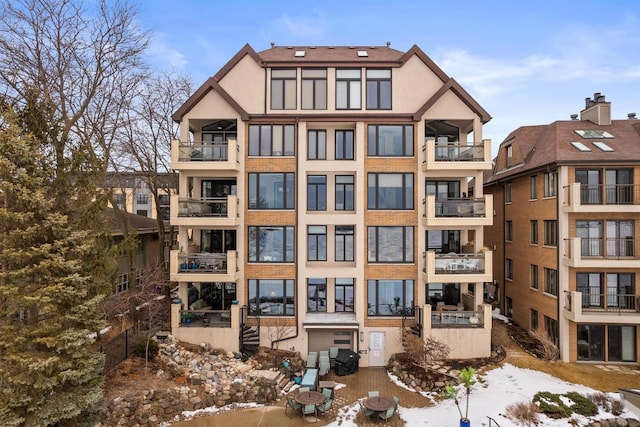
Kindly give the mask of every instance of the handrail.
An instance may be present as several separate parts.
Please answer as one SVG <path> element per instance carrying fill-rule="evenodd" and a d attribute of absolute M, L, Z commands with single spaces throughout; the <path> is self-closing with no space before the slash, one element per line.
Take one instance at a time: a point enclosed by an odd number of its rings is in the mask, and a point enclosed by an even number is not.
<path fill-rule="evenodd" d="M 497 422 L 496 420 L 489 416 L 486 417 L 489 419 L 489 427 L 491 427 L 495 422 L 496 427 L 500 427 L 500 426 Z"/>

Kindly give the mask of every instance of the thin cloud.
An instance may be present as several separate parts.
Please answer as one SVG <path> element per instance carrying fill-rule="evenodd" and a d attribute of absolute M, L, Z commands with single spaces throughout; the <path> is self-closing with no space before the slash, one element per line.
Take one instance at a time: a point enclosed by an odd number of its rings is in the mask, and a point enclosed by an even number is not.
<path fill-rule="evenodd" d="M 171 47 L 164 39 L 166 34 L 162 33 L 156 32 L 151 40 L 147 53 L 154 61 L 162 65 L 162 69 L 168 66 L 167 68 L 173 68 L 181 70 L 186 68 L 189 62 L 184 54 L 180 51 Z"/>
<path fill-rule="evenodd" d="M 316 16 L 308 17 L 294 17 L 287 15 L 283 15 L 274 21 L 274 26 L 282 30 L 287 36 L 305 38 L 320 37 L 324 35 L 327 26 L 326 19 L 321 13 L 317 13 Z"/>

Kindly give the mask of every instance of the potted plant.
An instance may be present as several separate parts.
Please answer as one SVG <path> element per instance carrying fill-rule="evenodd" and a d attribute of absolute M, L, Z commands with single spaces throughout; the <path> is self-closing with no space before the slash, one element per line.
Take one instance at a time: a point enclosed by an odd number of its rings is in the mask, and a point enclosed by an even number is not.
<path fill-rule="evenodd" d="M 469 396 L 471 392 L 471 387 L 476 383 L 475 376 L 475 371 L 472 367 L 468 367 L 461 370 L 459 378 L 460 380 L 459 385 L 455 387 L 448 385 L 445 387 L 444 396 L 445 399 L 453 399 L 460 415 L 460 427 L 470 427 L 471 425 L 468 415 L 469 403 Z M 463 415 L 458 397 L 461 388 L 464 389 L 466 402 L 464 415 Z"/>
<path fill-rule="evenodd" d="M 191 324 L 193 320 L 194 316 L 193 313 L 189 312 L 182 312 L 181 315 L 181 319 L 182 323 L 189 324 Z"/>

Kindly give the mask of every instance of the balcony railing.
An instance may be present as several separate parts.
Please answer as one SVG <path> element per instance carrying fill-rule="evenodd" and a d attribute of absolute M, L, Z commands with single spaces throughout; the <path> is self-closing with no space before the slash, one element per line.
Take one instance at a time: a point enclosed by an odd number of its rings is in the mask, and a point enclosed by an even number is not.
<path fill-rule="evenodd" d="M 640 185 L 636 184 L 620 184 L 610 185 L 573 183 L 563 187 L 564 195 L 564 202 L 565 206 L 572 206 L 576 208 L 580 206 L 631 206 L 640 204 Z"/>
<path fill-rule="evenodd" d="M 473 161 L 477 162 L 485 160 L 485 153 L 484 142 L 469 144 L 465 142 L 449 142 L 435 141 L 435 161 Z M 426 153 L 429 140 L 426 140 L 426 142 L 423 146 L 423 158 L 426 162 L 427 157 Z"/>
<path fill-rule="evenodd" d="M 217 197 L 215 198 L 189 199 L 179 199 L 178 206 L 178 217 L 226 217 L 228 213 L 228 197 Z"/>
<path fill-rule="evenodd" d="M 444 200 L 440 199 L 435 201 L 435 217 L 484 217 L 486 213 L 485 205 L 486 206 L 485 198 L 452 198 Z M 423 201 L 423 216 L 427 217 L 427 197 Z"/>
<path fill-rule="evenodd" d="M 445 311 L 441 312 L 437 311 L 431 313 L 431 328 L 467 328 L 484 327 L 483 316 L 483 312 L 467 311 Z"/>
<path fill-rule="evenodd" d="M 474 274 L 483 273 L 485 270 L 485 258 L 484 254 L 436 254 L 435 261 L 435 274 Z"/>
<path fill-rule="evenodd" d="M 228 153 L 229 145 L 227 141 L 221 141 L 219 142 L 204 142 L 182 143 L 179 144 L 179 161 L 226 161 L 230 158 Z"/>
<path fill-rule="evenodd" d="M 577 302 L 572 300 L 572 295 L 575 295 L 580 301 L 582 312 L 635 312 L 639 310 L 640 296 L 633 294 L 601 293 L 601 287 L 595 287 L 586 292 L 573 292 L 565 291 L 565 308 L 572 312 L 572 304 Z"/>
<path fill-rule="evenodd" d="M 608 238 L 604 239 L 600 238 L 581 238 L 580 243 L 581 257 L 593 257 L 614 259 L 621 258 L 629 258 L 635 256 L 634 239 L 630 238 Z"/>
<path fill-rule="evenodd" d="M 227 254 L 223 253 L 193 253 L 195 254 L 178 255 L 178 273 L 212 273 L 227 274 Z"/>
<path fill-rule="evenodd" d="M 205 327 L 209 326 L 216 327 L 231 327 L 231 312 L 228 310 L 215 310 L 203 309 L 199 310 L 180 310 L 180 327 Z"/>

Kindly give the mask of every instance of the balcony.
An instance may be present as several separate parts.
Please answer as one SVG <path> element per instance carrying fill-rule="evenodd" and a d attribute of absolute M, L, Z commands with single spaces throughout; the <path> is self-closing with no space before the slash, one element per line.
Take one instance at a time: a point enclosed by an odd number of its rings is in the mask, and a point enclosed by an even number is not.
<path fill-rule="evenodd" d="M 488 282 L 492 282 L 492 251 L 484 251 L 479 253 L 467 254 L 437 254 L 432 251 L 427 251 L 424 256 L 423 279 L 428 282 L 439 283 L 453 283 L 458 282 L 465 283 Z"/>
<path fill-rule="evenodd" d="M 237 256 L 237 251 L 229 251 L 226 253 L 217 254 L 209 253 L 182 253 L 178 250 L 172 250 L 170 254 L 170 280 L 180 282 L 234 282 L 238 279 Z"/>
<path fill-rule="evenodd" d="M 239 147 L 236 139 L 230 139 L 226 141 L 216 142 L 181 142 L 174 139 L 171 144 L 171 165 L 174 170 L 230 170 L 239 171 Z"/>
<path fill-rule="evenodd" d="M 574 322 L 587 323 L 608 323 L 637 324 L 640 320 L 640 296 L 633 294 L 605 294 L 599 293 L 601 288 L 597 288 L 595 293 L 588 293 L 573 291 L 565 291 L 565 295 L 563 311 L 563 316 L 568 319 Z"/>
<path fill-rule="evenodd" d="M 573 183 L 563 188 L 562 208 L 564 212 L 637 212 L 640 204 L 640 185 L 630 184 L 608 185 L 586 185 L 578 183 Z"/>
<path fill-rule="evenodd" d="M 436 195 L 428 195 L 423 201 L 423 225 L 430 227 L 456 227 L 491 226 L 493 221 L 493 196 L 489 194 L 481 198 L 461 198 L 441 200 L 436 200 Z"/>
<path fill-rule="evenodd" d="M 575 238 L 565 239 L 565 249 L 563 259 L 563 264 L 570 267 L 581 268 L 640 268 L 640 260 L 637 255 L 640 249 L 640 244 L 638 240 L 630 238 L 585 238 L 573 237 Z"/>
<path fill-rule="evenodd" d="M 422 151 L 422 168 L 424 172 L 435 170 L 491 170 L 491 143 L 489 139 L 474 143 L 437 141 L 430 138 L 426 138 Z"/>
<path fill-rule="evenodd" d="M 238 198 L 234 195 L 230 195 L 223 197 L 192 199 L 178 198 L 177 194 L 171 196 L 171 224 L 177 226 L 183 225 L 197 227 L 232 226 L 236 226 L 240 224 L 240 220 L 238 214 Z"/>

